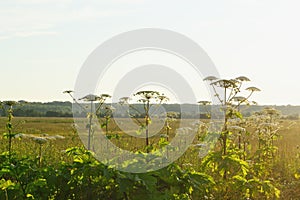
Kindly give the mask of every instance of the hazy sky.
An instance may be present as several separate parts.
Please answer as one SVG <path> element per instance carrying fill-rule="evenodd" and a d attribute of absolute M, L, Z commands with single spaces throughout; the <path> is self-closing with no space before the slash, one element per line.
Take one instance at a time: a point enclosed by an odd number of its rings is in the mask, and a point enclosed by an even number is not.
<path fill-rule="evenodd" d="M 252 97 L 260 104 L 287 104 L 300 105 L 300 86 L 298 82 L 300 63 L 300 30 L 299 26 L 300 12 L 300 0 L 209 0 L 180 1 L 172 0 L 30 0 L 1 0 L 0 5 L 0 90 L 0 101 L 7 99 L 37 101 L 71 100 L 61 92 L 66 89 L 73 89 L 76 78 L 81 66 L 90 53 L 100 44 L 115 35 L 135 29 L 150 27 L 167 29 L 182 33 L 198 43 L 209 55 L 217 67 L 219 72 L 223 78 L 232 78 L 243 74 L 252 80 L 251 86 L 254 85 L 263 90 Z"/>

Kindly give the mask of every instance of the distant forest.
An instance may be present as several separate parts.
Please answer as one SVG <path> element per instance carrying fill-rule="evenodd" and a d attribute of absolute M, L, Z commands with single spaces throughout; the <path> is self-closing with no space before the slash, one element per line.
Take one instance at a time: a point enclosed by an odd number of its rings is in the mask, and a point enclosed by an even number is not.
<path fill-rule="evenodd" d="M 14 116 L 25 117 L 73 117 L 72 108 L 72 103 L 68 101 L 64 102 L 58 101 L 51 102 L 44 103 L 40 102 L 33 102 L 21 103 L 14 106 Z M 205 118 L 206 116 L 206 111 L 209 107 L 203 108 L 205 107 L 194 104 L 163 104 L 164 109 L 168 112 L 178 112 L 186 118 L 200 118 L 198 117 Z M 294 106 L 288 105 L 284 106 L 266 105 L 253 105 L 251 106 L 241 106 L 242 113 L 245 117 L 249 116 L 253 113 L 261 110 L 266 107 L 272 107 L 280 111 L 284 118 L 291 119 L 298 119 L 300 112 L 300 106 Z M 114 117 L 125 117 L 124 114 L 122 115 L 116 110 L 114 113 Z M 138 110 L 142 110 L 142 104 L 136 104 L 134 105 Z M 78 116 L 86 117 L 86 113 L 76 113 L 77 117 Z M 0 116 L 5 116 L 3 110 L 0 110 Z M 184 107 L 185 113 L 181 113 L 181 108 Z M 119 107 L 115 104 L 112 104 L 113 107 Z M 199 108 L 200 114 L 196 112 Z M 137 117 L 143 117 L 142 115 Z"/>

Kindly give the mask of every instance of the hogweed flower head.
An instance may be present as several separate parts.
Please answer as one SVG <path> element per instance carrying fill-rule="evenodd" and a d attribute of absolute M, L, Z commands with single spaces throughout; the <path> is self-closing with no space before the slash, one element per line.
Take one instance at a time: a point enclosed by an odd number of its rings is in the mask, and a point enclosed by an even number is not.
<path fill-rule="evenodd" d="M 65 94 L 65 93 L 70 94 L 74 92 L 75 91 L 70 90 L 66 90 L 62 92 Z"/>
<path fill-rule="evenodd" d="M 203 81 L 213 81 L 219 79 L 217 77 L 213 76 L 209 76 L 205 78 L 204 77 Z"/>
<path fill-rule="evenodd" d="M 135 96 L 139 96 L 143 99 L 149 100 L 153 98 L 156 98 L 160 95 L 159 92 L 155 91 L 140 91 L 135 94 L 133 95 Z"/>
<path fill-rule="evenodd" d="M 261 91 L 259 88 L 255 87 L 249 87 L 245 89 L 248 90 L 252 92 L 259 91 L 257 92 Z"/>
<path fill-rule="evenodd" d="M 221 80 L 218 80 L 214 82 L 211 83 L 211 85 L 215 85 L 219 87 L 226 88 L 235 88 L 237 87 L 237 83 L 235 81 L 231 80 L 223 79 L 219 79 Z"/>
<path fill-rule="evenodd" d="M 90 101 L 96 101 L 101 99 L 101 97 L 96 95 L 90 94 L 88 95 L 87 95 L 79 99 L 79 100 Z"/>
<path fill-rule="evenodd" d="M 250 79 L 245 76 L 240 76 L 234 79 L 238 80 L 242 82 L 245 81 L 250 81 Z"/>
<path fill-rule="evenodd" d="M 128 97 L 123 97 L 119 99 L 119 104 L 123 105 L 124 104 L 129 104 L 129 102 L 130 98 Z"/>
<path fill-rule="evenodd" d="M 212 103 L 209 101 L 200 101 L 196 102 L 199 103 L 201 105 L 210 105 Z"/>
<path fill-rule="evenodd" d="M 159 102 L 167 101 L 170 99 L 166 96 L 162 94 L 161 96 L 160 94 L 157 98 L 161 101 Z"/>
<path fill-rule="evenodd" d="M 111 95 L 107 94 L 101 94 L 98 100 L 100 100 L 102 102 L 106 101 L 108 98 L 111 98 Z"/>

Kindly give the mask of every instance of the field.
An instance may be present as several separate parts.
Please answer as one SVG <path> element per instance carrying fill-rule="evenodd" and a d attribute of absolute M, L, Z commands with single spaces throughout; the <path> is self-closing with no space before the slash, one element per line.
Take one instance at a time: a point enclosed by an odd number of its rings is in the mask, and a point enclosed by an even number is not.
<path fill-rule="evenodd" d="M 23 137 L 17 137 L 12 140 L 12 151 L 19 157 L 26 155 L 32 158 L 38 158 L 42 156 L 42 165 L 54 168 L 62 162 L 72 163 L 72 159 L 66 155 L 65 150 L 72 147 L 81 147 L 83 146 L 77 134 L 76 128 L 74 126 L 72 118 L 15 118 L 12 120 L 15 125 L 14 132 L 26 135 L 31 135 L 39 137 L 46 137 L 59 135 L 64 137 L 58 137 L 55 139 L 49 139 L 42 145 L 29 138 Z M 273 184 L 281 191 L 280 199 L 300 199 L 300 180 L 295 178 L 295 174 L 299 173 L 300 165 L 300 121 L 296 121 L 280 120 L 279 138 L 273 143 L 278 149 L 272 157 L 271 168 L 267 174 L 273 177 L 268 177 L 268 180 L 272 180 Z M 142 149 L 144 145 L 144 139 L 137 139 L 134 137 L 126 135 L 119 130 L 116 124 L 112 121 L 108 127 L 108 135 L 112 136 L 117 134 L 119 138 L 112 138 L 113 143 L 125 149 L 138 151 Z M 192 168 L 200 171 L 203 159 L 198 157 L 198 153 L 192 145 L 181 158 L 175 163 L 184 170 L 188 170 Z M 0 152 L 5 152 L 7 148 L 7 140 L 1 137 L 0 142 Z M 7 118 L 0 118 L 0 133 L 6 132 L 5 125 Z M 257 148 L 257 144 L 256 140 L 252 138 L 250 152 L 255 152 Z M 174 135 L 174 129 L 179 126 L 179 121 L 172 123 L 173 129 L 170 134 L 170 141 Z M 160 137 L 154 136 L 150 138 L 150 143 L 159 143 Z M 164 127 L 158 135 L 164 133 L 166 127 Z M 196 138 L 194 143 L 197 143 Z"/>

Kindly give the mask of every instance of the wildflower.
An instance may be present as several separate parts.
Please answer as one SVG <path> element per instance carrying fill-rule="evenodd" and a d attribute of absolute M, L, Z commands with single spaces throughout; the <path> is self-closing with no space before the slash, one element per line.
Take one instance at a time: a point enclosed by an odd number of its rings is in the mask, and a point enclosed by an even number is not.
<path fill-rule="evenodd" d="M 212 103 L 209 101 L 198 101 L 200 102 L 196 102 L 202 105 L 208 105 Z"/>
<path fill-rule="evenodd" d="M 62 92 L 65 93 L 69 94 L 73 92 L 72 90 L 67 90 Z"/>
<path fill-rule="evenodd" d="M 250 79 L 244 76 L 240 76 L 236 78 L 236 80 L 243 81 L 250 81 Z"/>
<path fill-rule="evenodd" d="M 239 80 L 233 79 L 228 80 L 236 84 L 238 84 L 241 82 L 237 81 Z"/>
<path fill-rule="evenodd" d="M 168 101 L 169 99 L 169 98 L 163 95 L 159 95 L 157 98 L 162 102 L 163 101 Z"/>
<path fill-rule="evenodd" d="M 135 96 L 137 95 L 142 97 L 142 99 L 146 99 L 148 100 L 152 98 L 156 98 L 159 94 L 159 92 L 155 91 L 140 91 L 136 93 Z"/>
<path fill-rule="evenodd" d="M 112 97 L 108 94 L 101 94 L 100 97 L 103 98 L 109 98 Z"/>
<path fill-rule="evenodd" d="M 213 81 L 219 79 L 217 77 L 213 76 L 209 76 L 203 79 L 205 81 Z"/>
<path fill-rule="evenodd" d="M 124 104 L 128 104 L 130 99 L 129 97 L 123 97 L 119 99 L 119 104 L 123 105 Z"/>
<path fill-rule="evenodd" d="M 100 101 L 100 104 L 103 104 L 106 100 L 107 98 L 111 98 L 111 96 L 107 94 L 102 94 L 98 97 L 100 98 L 95 99 Z"/>
<path fill-rule="evenodd" d="M 79 100 L 90 101 L 95 101 L 100 100 L 101 97 L 91 94 L 90 94 L 88 95 L 87 95 L 79 99 Z"/>
<path fill-rule="evenodd" d="M 259 88 L 255 87 L 249 87 L 245 89 L 248 90 L 252 92 L 257 91 L 261 91 Z"/>
<path fill-rule="evenodd" d="M 211 83 L 211 85 L 215 85 L 219 87 L 226 88 L 233 88 L 237 87 L 236 82 L 232 80 L 231 80 L 222 79 L 218 80 L 214 82 Z"/>

